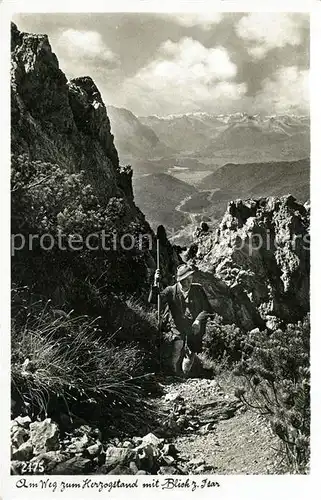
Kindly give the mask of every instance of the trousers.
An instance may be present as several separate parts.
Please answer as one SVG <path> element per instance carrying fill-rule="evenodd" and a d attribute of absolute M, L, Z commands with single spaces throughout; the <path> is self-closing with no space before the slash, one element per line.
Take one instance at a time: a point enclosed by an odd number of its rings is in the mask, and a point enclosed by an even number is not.
<path fill-rule="evenodd" d="M 193 365 L 195 358 L 195 353 L 190 350 L 183 340 L 179 339 L 173 342 L 172 359 L 172 367 L 175 374 L 180 375 L 182 374 L 186 376 L 190 371 Z"/>

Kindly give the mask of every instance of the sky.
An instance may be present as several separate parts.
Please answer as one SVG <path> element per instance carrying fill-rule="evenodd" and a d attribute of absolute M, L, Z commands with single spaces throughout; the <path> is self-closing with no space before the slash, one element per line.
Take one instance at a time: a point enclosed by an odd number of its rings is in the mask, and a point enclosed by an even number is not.
<path fill-rule="evenodd" d="M 248 12 L 240 13 L 171 13 L 171 14 L 152 13 L 18 14 L 12 19 L 21 31 L 48 34 L 53 51 L 58 57 L 60 67 L 68 79 L 88 75 L 92 77 L 101 93 L 105 104 L 129 109 L 138 116 L 179 114 L 193 112 L 223 113 L 246 112 L 250 114 L 281 114 L 286 113 L 309 114 L 309 15 L 305 13 L 279 13 Z"/>

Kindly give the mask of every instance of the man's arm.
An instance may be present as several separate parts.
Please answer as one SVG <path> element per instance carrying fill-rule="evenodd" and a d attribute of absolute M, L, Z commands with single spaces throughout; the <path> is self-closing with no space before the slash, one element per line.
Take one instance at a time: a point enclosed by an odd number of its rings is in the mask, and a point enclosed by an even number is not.
<path fill-rule="evenodd" d="M 202 306 L 202 310 L 198 315 L 194 321 L 194 324 L 199 325 L 203 322 L 205 322 L 210 315 L 214 312 L 206 293 L 204 289 L 201 285 L 198 285 L 199 293 L 201 294 Z"/>
<path fill-rule="evenodd" d="M 149 295 L 148 300 L 148 302 L 152 304 L 156 304 L 157 302 L 158 290 L 158 286 L 152 285 Z M 163 310 L 168 303 L 169 291 L 169 287 L 166 287 L 165 289 L 160 292 L 161 302 L 161 307 Z"/>
<path fill-rule="evenodd" d="M 159 285 L 160 273 L 158 269 L 155 273 L 154 281 L 151 287 L 148 299 L 148 302 L 152 304 L 156 304 L 157 302 L 157 298 L 159 291 Z M 162 291 L 160 292 L 161 306 L 161 311 L 163 311 L 168 303 L 169 302 L 170 288 L 171 287 L 167 287 Z"/>

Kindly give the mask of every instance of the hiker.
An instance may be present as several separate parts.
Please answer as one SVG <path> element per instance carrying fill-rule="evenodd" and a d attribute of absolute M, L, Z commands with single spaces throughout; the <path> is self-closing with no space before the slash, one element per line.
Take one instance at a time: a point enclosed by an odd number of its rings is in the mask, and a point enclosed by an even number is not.
<path fill-rule="evenodd" d="M 166 312 L 170 314 L 172 321 L 175 338 L 173 346 L 172 361 L 172 366 L 175 374 L 187 376 L 191 369 L 195 358 L 195 354 L 200 352 L 202 348 L 202 339 L 205 332 L 207 318 L 213 311 L 203 287 L 197 283 L 193 283 L 193 275 L 196 269 L 195 267 L 187 264 L 181 264 L 177 270 L 177 280 L 176 284 L 166 287 L 161 293 L 161 309 L 165 314 L 166 318 Z M 160 277 L 160 270 L 157 269 L 154 276 L 154 282 L 150 292 L 149 299 L 149 303 L 155 303 L 157 294 Z"/>

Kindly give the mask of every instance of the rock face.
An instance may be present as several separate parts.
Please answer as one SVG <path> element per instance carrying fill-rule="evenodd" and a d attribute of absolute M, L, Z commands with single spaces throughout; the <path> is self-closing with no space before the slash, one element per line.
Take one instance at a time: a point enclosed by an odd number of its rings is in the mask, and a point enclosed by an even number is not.
<path fill-rule="evenodd" d="M 248 329 L 264 324 L 271 325 L 278 325 L 280 321 L 293 322 L 302 318 L 309 310 L 309 209 L 296 201 L 291 195 L 279 198 L 269 197 L 263 199 L 230 202 L 217 232 L 204 235 L 199 238 L 196 261 L 199 265 L 200 271 L 197 277 L 205 286 L 215 310 L 219 314 L 227 321 Z"/>
<path fill-rule="evenodd" d="M 134 204 L 131 179 L 132 173 L 131 168 L 124 168 L 119 165 L 118 154 L 114 145 L 114 137 L 111 132 L 110 123 L 101 95 L 92 79 L 87 76 L 68 81 L 64 74 L 59 68 L 58 60 L 52 51 L 47 35 L 21 33 L 12 23 L 11 84 L 11 125 L 12 154 L 27 154 L 31 160 L 41 160 L 57 164 L 71 172 L 85 171 L 87 181 L 93 185 L 101 203 L 106 203 L 112 197 L 121 198 L 123 204 L 129 206 L 133 221 L 138 222 L 147 233 L 151 231 L 143 215 Z"/>
<path fill-rule="evenodd" d="M 110 123 L 100 93 L 90 77 L 77 78 L 68 82 L 64 74 L 59 68 L 58 60 L 52 52 L 47 35 L 20 33 L 15 25 L 12 25 L 12 68 L 11 72 L 12 88 L 12 151 L 16 154 L 28 152 L 31 159 L 43 160 L 63 165 L 70 171 L 85 170 L 91 182 L 100 193 L 101 198 L 106 200 L 112 195 L 120 194 L 121 175 L 118 158 L 110 128 Z"/>
<path fill-rule="evenodd" d="M 156 247 L 154 234 L 141 211 L 136 206 L 133 198 L 132 177 L 132 168 L 120 166 L 108 115 L 100 93 L 92 79 L 88 75 L 69 81 L 61 70 L 56 56 L 52 51 L 47 35 L 30 34 L 20 32 L 15 24 L 12 24 L 11 63 L 11 147 L 13 156 L 26 155 L 31 160 L 38 160 L 57 165 L 71 173 L 84 171 L 85 181 L 92 185 L 95 193 L 102 207 L 107 206 L 108 202 L 114 201 L 115 210 L 122 222 L 121 227 L 125 229 L 123 233 L 150 235 L 153 243 L 151 248 L 142 250 L 141 255 L 145 269 L 140 281 L 144 286 L 149 281 L 152 270 L 156 267 L 155 260 Z M 163 274 L 168 277 L 175 260 L 175 255 L 168 264 L 168 251 L 164 249 L 162 261 L 166 269 Z"/>

